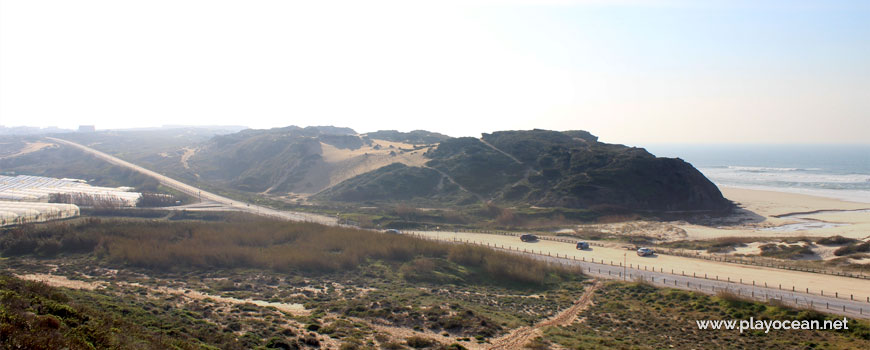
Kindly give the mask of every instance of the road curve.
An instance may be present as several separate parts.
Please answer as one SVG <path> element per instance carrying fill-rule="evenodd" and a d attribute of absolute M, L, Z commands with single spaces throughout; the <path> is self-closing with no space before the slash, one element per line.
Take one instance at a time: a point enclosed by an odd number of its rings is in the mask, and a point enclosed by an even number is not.
<path fill-rule="evenodd" d="M 164 185 L 196 198 L 217 203 L 231 210 L 243 211 L 257 215 L 272 217 L 293 221 L 314 222 L 329 225 L 338 225 L 336 218 L 316 214 L 277 210 L 240 201 L 221 196 L 178 181 L 153 171 L 131 163 L 89 147 L 70 141 L 52 137 L 47 137 L 49 140 L 76 148 L 82 151 L 93 155 L 112 164 L 134 170 L 157 180 Z"/>

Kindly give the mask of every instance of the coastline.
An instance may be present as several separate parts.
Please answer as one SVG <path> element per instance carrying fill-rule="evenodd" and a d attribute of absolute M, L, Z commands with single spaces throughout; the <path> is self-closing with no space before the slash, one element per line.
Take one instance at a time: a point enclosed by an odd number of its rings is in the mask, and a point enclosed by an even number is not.
<path fill-rule="evenodd" d="M 720 186 L 720 190 L 726 198 L 736 203 L 742 210 L 747 218 L 755 218 L 751 221 L 737 225 L 723 226 L 688 224 L 677 225 L 686 230 L 689 239 L 709 239 L 721 237 L 761 237 L 830 236 L 839 235 L 852 238 L 863 239 L 870 237 L 870 211 L 858 211 L 870 209 L 870 203 L 856 202 L 833 198 L 787 192 Z M 837 226 L 800 230 L 771 230 L 771 228 L 808 222 L 841 224 Z"/>

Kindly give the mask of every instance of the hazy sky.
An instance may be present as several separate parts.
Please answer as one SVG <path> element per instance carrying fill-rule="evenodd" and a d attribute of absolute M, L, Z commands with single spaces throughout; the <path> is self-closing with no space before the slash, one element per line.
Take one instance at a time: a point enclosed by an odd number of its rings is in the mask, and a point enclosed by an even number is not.
<path fill-rule="evenodd" d="M 166 124 L 231 124 L 262 128 L 291 125 L 332 125 L 352 127 L 358 131 L 427 129 L 457 136 L 507 129 L 586 129 L 608 141 L 635 144 L 649 142 L 775 142 L 870 143 L 870 1 L 729 0 L 725 1 L 496 1 L 476 0 L 422 2 L 408 1 L 223 1 L 217 0 L 77 1 L 0 0 L 0 125 L 71 126 L 94 123 L 98 129 L 155 126 Z"/>

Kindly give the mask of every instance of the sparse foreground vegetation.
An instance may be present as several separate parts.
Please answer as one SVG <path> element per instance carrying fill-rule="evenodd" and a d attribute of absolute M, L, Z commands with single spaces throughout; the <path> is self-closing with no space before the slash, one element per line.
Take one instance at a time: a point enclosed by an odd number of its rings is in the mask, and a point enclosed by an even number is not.
<path fill-rule="evenodd" d="M 242 348 L 236 340 L 220 332 L 215 325 L 192 319 L 189 311 L 172 309 L 170 302 L 152 301 L 147 304 L 138 304 L 122 298 L 110 298 L 97 294 L 50 287 L 43 283 L 26 281 L 5 274 L 0 277 L 0 349 L 202 349 L 207 344 L 214 344 L 226 349 Z M 184 328 L 185 332 L 176 332 L 177 328 Z"/>
<path fill-rule="evenodd" d="M 34 348 L 147 348 L 292 349 L 315 348 L 366 349 L 455 349 L 483 347 L 517 328 L 531 326 L 572 306 L 589 286 L 576 271 L 497 251 L 353 229 L 268 220 L 239 214 L 160 212 L 160 218 L 83 218 L 4 230 L 0 239 L 1 266 L 15 274 L 46 273 L 68 277 L 95 288 L 91 291 L 75 291 L 2 276 L 0 326 L 6 344 Z M 744 300 L 730 295 L 711 296 L 678 290 L 658 289 L 645 284 L 613 282 L 595 291 L 591 308 L 580 312 L 576 322 L 541 327 L 525 346 L 534 349 L 554 348 L 649 349 L 672 345 L 676 348 L 865 348 L 870 342 L 870 324 L 851 321 L 849 331 L 783 331 L 772 333 L 697 330 L 695 319 L 825 319 L 831 315 Z"/>
<path fill-rule="evenodd" d="M 659 349 L 663 348 L 686 349 L 865 349 L 870 347 L 870 323 L 864 320 L 849 320 L 848 330 L 783 330 L 766 332 L 754 330 L 741 333 L 737 330 L 698 330 L 695 320 L 759 319 L 766 320 L 818 320 L 833 319 L 837 317 L 810 310 L 795 309 L 779 305 L 773 302 L 767 304 L 746 300 L 727 293 L 714 296 L 680 290 L 654 287 L 643 283 L 610 282 L 595 292 L 594 306 L 580 314 L 581 321 L 566 327 L 551 327 L 545 330 L 543 339 L 539 339 L 536 343 L 554 343 L 572 349 Z"/>
<path fill-rule="evenodd" d="M 572 270 L 513 255 L 476 247 L 448 244 L 367 231 L 259 219 L 237 214 L 221 214 L 221 221 L 182 220 L 175 221 L 128 218 L 99 219 L 84 218 L 57 223 L 4 230 L 0 244 L 4 258 L 0 265 L 16 274 L 45 273 L 70 277 L 94 286 L 93 292 L 52 289 L 46 295 L 60 295 L 73 310 L 81 305 L 106 313 L 86 317 L 129 320 L 139 328 L 135 346 L 158 348 L 280 348 L 400 349 L 405 348 L 456 349 L 486 342 L 514 328 L 534 323 L 567 307 L 584 290 L 583 277 Z M 111 335 L 127 333 L 122 324 L 103 342 L 88 340 L 95 348 L 132 348 Z M 55 315 L 61 326 L 60 338 L 68 336 L 78 321 Z M 4 326 L 25 335 L 32 325 L 14 322 L 17 318 L 4 321 Z M 255 305 L 253 300 L 292 306 L 290 311 L 266 305 Z M 41 306 L 22 305 L 23 309 L 40 315 Z M 8 277 L 10 281 L 26 286 L 35 284 Z M 390 329 L 405 329 L 398 335 Z M 73 344 L 74 339 L 66 339 L 64 344 Z"/>

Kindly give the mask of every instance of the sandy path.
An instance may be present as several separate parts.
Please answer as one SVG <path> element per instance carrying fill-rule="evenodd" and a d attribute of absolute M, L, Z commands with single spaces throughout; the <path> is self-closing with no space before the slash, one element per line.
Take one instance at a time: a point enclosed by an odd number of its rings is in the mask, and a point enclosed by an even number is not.
<path fill-rule="evenodd" d="M 241 299 L 237 298 L 212 295 L 193 290 L 164 287 L 150 287 L 134 283 L 128 285 L 147 288 L 153 291 L 182 296 L 192 299 L 199 300 L 210 299 L 216 302 L 228 304 L 252 304 L 263 307 L 273 307 L 281 311 L 295 315 L 306 315 L 310 314 L 310 310 L 306 310 L 302 304 L 280 303 L 249 299 Z"/>
<path fill-rule="evenodd" d="M 305 309 L 302 304 L 278 303 L 259 300 L 225 297 L 207 294 L 193 290 L 164 287 L 152 287 L 135 283 L 130 283 L 120 282 L 117 284 L 129 286 L 145 288 L 153 292 L 156 292 L 181 296 L 188 298 L 197 300 L 210 299 L 218 303 L 233 304 L 252 304 L 263 307 L 273 307 L 281 311 L 295 315 L 307 315 L 311 312 Z M 15 276 L 24 280 L 39 281 L 54 287 L 61 287 L 74 289 L 93 290 L 105 287 L 108 283 L 101 281 L 89 281 L 71 280 L 64 276 L 59 275 L 41 274 L 25 274 Z"/>
<path fill-rule="evenodd" d="M 804 272 L 696 259 L 676 256 L 660 255 L 649 257 L 639 257 L 632 251 L 622 249 L 602 247 L 594 247 L 590 250 L 578 251 L 574 244 L 543 240 L 532 243 L 523 243 L 516 237 L 476 233 L 423 231 L 418 233 L 426 237 L 449 241 L 456 239 L 487 244 L 501 248 L 523 249 L 571 258 L 601 261 L 618 265 L 625 260 L 630 267 L 639 266 L 666 272 L 684 273 L 689 276 L 696 275 L 703 278 L 705 274 L 712 280 L 717 277 L 721 280 L 742 281 L 747 284 L 754 281 L 762 287 L 766 281 L 768 286 L 776 288 L 781 284 L 783 289 L 804 290 L 808 287 L 811 293 L 818 294 L 822 290 L 828 295 L 833 295 L 835 291 L 841 296 L 853 295 L 857 301 L 870 297 L 870 280 L 835 276 Z"/>
<path fill-rule="evenodd" d="M 16 273 L 15 277 L 25 280 L 36 281 L 45 283 L 50 286 L 55 287 L 61 287 L 73 289 L 92 290 L 104 287 L 106 283 L 101 281 L 97 282 L 91 282 L 76 280 L 70 280 L 64 276 L 45 274 L 31 274 L 17 275 Z"/>
<path fill-rule="evenodd" d="M 521 161 L 512 155 L 492 145 L 486 141 L 482 138 L 477 139 L 483 143 L 483 144 L 500 153 L 508 157 L 518 164 L 523 164 Z"/>
<path fill-rule="evenodd" d="M 0 159 L 7 159 L 16 157 L 20 156 L 39 151 L 45 148 L 53 147 L 57 147 L 57 145 L 53 143 L 41 142 L 27 142 L 25 146 L 21 148 L 18 152 L 4 157 L 0 157 Z"/>
<path fill-rule="evenodd" d="M 184 168 L 190 170 L 189 161 L 190 158 L 194 155 L 195 155 L 198 150 L 198 148 L 192 148 L 187 147 L 183 148 L 184 152 L 182 155 L 180 160 Z"/>
<path fill-rule="evenodd" d="M 493 341 L 491 346 L 487 349 L 496 350 L 519 349 L 538 336 L 542 335 L 542 329 L 546 327 L 555 326 L 562 326 L 571 324 L 576 320 L 579 313 L 590 307 L 593 303 L 592 297 L 600 285 L 600 281 L 595 281 L 583 294 L 574 305 L 568 308 L 551 318 L 542 321 L 532 326 L 518 328 L 506 335 Z"/>

